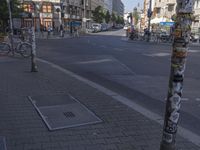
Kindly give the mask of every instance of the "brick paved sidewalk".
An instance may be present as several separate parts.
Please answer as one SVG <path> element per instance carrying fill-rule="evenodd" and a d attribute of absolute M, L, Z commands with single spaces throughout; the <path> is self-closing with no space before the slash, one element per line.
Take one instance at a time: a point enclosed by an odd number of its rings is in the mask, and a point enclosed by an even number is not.
<path fill-rule="evenodd" d="M 17 58 L 10 58 L 0 57 L 0 80 L 1 78 L 0 87 L 0 135 L 6 138 L 7 149 L 10 150 L 159 150 L 159 145 L 161 137 L 161 133 L 162 127 L 158 124 L 141 115 L 141 114 L 118 102 L 117 101 L 84 83 L 62 73 L 45 64 L 39 63 L 39 73 L 30 73 L 30 60 L 26 60 Z M 44 95 L 54 93 L 62 93 L 62 92 L 71 94 L 103 120 L 102 123 L 71 128 L 50 132 L 30 102 L 27 98 L 28 95 Z M 199 150 L 200 148 L 178 136 L 177 139 L 177 146 L 183 150 Z"/>

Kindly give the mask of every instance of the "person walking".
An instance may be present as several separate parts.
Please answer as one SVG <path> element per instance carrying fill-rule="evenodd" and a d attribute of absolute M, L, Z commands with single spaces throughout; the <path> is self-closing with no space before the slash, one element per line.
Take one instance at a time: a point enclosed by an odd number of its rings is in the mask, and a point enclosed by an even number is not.
<path fill-rule="evenodd" d="M 50 36 L 51 32 L 51 28 L 48 24 L 47 33 L 47 40 Z"/>
<path fill-rule="evenodd" d="M 64 37 L 63 26 L 61 23 L 60 28 L 60 36 L 63 37 Z"/>

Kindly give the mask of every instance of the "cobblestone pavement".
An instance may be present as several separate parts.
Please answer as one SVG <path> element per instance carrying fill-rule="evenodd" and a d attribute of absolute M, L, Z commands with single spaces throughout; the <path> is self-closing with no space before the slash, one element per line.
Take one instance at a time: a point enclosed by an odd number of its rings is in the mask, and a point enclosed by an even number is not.
<path fill-rule="evenodd" d="M 6 138 L 7 149 L 10 150 L 158 150 L 161 138 L 162 126 L 147 118 L 135 111 L 106 95 L 84 83 L 62 73 L 45 64 L 39 63 L 39 73 L 30 73 L 30 60 L 27 59 L 15 58 L 0 57 L 0 80 L 1 78 L 0 87 L 0 135 Z M 101 123 L 71 128 L 50 132 L 26 96 L 43 95 L 51 94 L 53 93 L 69 93 L 79 100 L 99 117 L 104 121 Z M 200 148 L 196 146 L 179 136 L 177 138 L 177 145 L 182 150 L 199 150 Z"/>

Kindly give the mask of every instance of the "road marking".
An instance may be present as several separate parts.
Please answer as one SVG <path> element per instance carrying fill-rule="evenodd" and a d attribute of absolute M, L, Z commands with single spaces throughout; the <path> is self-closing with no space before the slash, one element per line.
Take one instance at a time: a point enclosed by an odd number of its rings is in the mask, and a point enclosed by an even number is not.
<path fill-rule="evenodd" d="M 106 48 L 108 47 L 104 45 L 102 45 L 99 47 Z"/>
<path fill-rule="evenodd" d="M 194 100 L 199 101 L 200 101 L 200 98 L 197 98 Z"/>
<path fill-rule="evenodd" d="M 119 51 L 125 51 L 123 49 L 119 48 L 113 48 L 114 50 Z"/>
<path fill-rule="evenodd" d="M 142 55 L 153 57 L 161 57 L 170 56 L 172 54 L 168 53 L 156 53 L 152 54 L 144 54 Z"/>
<path fill-rule="evenodd" d="M 189 52 L 194 53 L 199 53 L 200 51 L 200 50 L 189 50 Z"/>
<path fill-rule="evenodd" d="M 181 98 L 182 101 L 189 101 L 189 98 Z"/>
<path fill-rule="evenodd" d="M 74 64 L 88 64 L 101 63 L 114 61 L 111 59 L 102 59 L 100 60 L 95 60 L 87 61 L 77 62 Z"/>
<path fill-rule="evenodd" d="M 163 125 L 163 117 L 141 106 L 129 99 L 113 91 L 98 84 L 94 82 L 80 76 L 70 71 L 55 64 L 46 60 L 45 60 L 38 58 L 37 59 L 38 61 L 49 65 L 53 68 L 54 68 L 64 73 L 65 74 L 70 76 L 78 80 L 83 82 L 96 89 L 109 96 L 127 106 L 140 113 L 146 117 L 160 124 L 161 125 Z M 179 126 L 178 129 L 178 134 L 189 141 L 198 146 L 200 146 L 200 136 L 183 127 Z"/>

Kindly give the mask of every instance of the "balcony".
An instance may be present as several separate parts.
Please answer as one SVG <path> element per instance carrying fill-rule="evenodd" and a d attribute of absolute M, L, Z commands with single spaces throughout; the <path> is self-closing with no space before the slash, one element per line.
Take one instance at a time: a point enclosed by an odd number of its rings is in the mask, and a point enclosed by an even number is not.
<path fill-rule="evenodd" d="M 167 0 L 167 5 L 175 5 L 176 4 L 176 0 Z"/>
<path fill-rule="evenodd" d="M 200 8 L 196 8 L 195 10 L 194 8 L 195 14 L 193 15 L 200 15 Z"/>
<path fill-rule="evenodd" d="M 159 2 L 155 3 L 155 6 L 154 7 L 158 8 L 162 8 L 163 7 L 163 3 Z"/>

